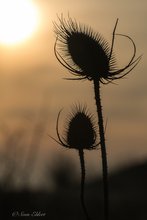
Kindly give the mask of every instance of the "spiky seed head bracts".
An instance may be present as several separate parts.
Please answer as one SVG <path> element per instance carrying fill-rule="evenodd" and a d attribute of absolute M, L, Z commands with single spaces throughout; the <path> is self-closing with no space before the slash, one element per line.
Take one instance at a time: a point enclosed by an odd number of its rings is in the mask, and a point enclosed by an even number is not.
<path fill-rule="evenodd" d="M 56 38 L 55 46 L 54 49 L 55 55 L 59 62 L 71 72 L 80 79 L 98 80 L 103 83 L 107 83 L 113 80 L 121 78 L 127 74 L 137 65 L 141 58 L 141 55 L 135 60 L 136 51 L 136 47 L 134 42 L 129 36 L 121 34 L 116 34 L 115 32 L 118 21 L 117 19 L 113 32 L 112 44 L 110 48 L 107 42 L 99 33 L 95 33 L 91 28 L 80 24 L 68 17 L 68 20 L 65 20 L 62 15 L 60 19 L 58 16 L 59 24 L 54 23 Z M 120 69 L 116 69 L 116 64 L 113 52 L 114 40 L 116 35 L 118 35 L 126 37 L 132 42 L 134 51 L 132 57 L 129 62 L 126 66 Z"/>

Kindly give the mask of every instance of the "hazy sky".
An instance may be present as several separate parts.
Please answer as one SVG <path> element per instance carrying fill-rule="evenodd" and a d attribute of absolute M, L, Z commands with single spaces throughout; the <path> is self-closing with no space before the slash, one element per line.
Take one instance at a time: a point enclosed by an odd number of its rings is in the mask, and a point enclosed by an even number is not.
<path fill-rule="evenodd" d="M 29 39 L 17 45 L 7 46 L 0 44 L 0 96 L 1 102 L 0 113 L 1 123 L 12 129 L 14 125 L 18 127 L 21 123 L 26 130 L 31 117 L 35 117 L 37 111 L 41 108 L 43 112 L 46 112 L 48 122 L 46 132 L 55 136 L 55 129 L 56 117 L 59 110 L 64 106 L 64 112 L 61 121 L 60 129 L 62 133 L 62 124 L 70 108 L 76 101 L 86 103 L 89 109 L 93 112 L 95 111 L 93 88 L 91 82 L 81 82 L 66 81 L 61 78 L 69 76 L 70 73 L 59 64 L 54 55 L 53 49 L 55 40 L 55 35 L 53 31 L 53 21 L 57 21 L 57 15 L 64 14 L 66 18 L 68 14 L 80 22 L 89 25 L 96 31 L 101 33 L 104 38 L 111 44 L 112 33 L 117 17 L 119 21 L 116 32 L 128 35 L 134 39 L 137 49 L 137 56 L 143 54 L 142 59 L 136 68 L 124 79 L 117 81 L 117 85 L 112 84 L 101 87 L 102 94 L 103 110 L 105 121 L 107 120 L 106 138 L 108 155 L 110 167 L 122 166 L 133 161 L 140 161 L 147 158 L 147 94 L 147 78 L 146 74 L 147 68 L 146 56 L 147 48 L 146 40 L 147 36 L 146 22 L 147 18 L 147 1 L 132 0 L 126 0 L 122 1 L 118 0 L 94 0 L 90 1 L 86 0 L 33 0 L 36 6 L 40 15 L 40 22 L 36 31 Z M 117 62 L 120 67 L 126 64 L 129 60 L 133 51 L 131 43 L 126 39 L 118 36 L 116 39 L 115 52 Z M 52 140 L 48 140 L 48 136 L 44 134 L 44 139 L 45 147 L 42 147 L 42 156 L 46 151 L 48 156 L 55 148 L 57 153 L 57 147 Z M 96 171 L 97 157 L 100 161 L 100 153 L 91 152 L 86 154 L 87 164 L 92 166 Z M 76 155 L 76 153 L 67 151 L 60 149 L 60 153 L 71 156 Z"/>

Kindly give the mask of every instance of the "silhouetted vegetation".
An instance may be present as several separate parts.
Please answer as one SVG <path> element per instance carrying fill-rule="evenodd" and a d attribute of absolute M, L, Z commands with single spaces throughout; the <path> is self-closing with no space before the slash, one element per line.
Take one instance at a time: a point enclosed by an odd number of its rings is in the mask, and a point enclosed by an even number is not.
<path fill-rule="evenodd" d="M 104 204 L 104 219 L 107 220 L 109 219 L 109 199 L 108 166 L 106 149 L 105 136 L 104 122 L 103 115 L 101 97 L 101 84 L 107 84 L 122 78 L 132 71 L 139 62 L 141 58 L 141 56 L 135 59 L 136 55 L 136 46 L 132 38 L 126 35 L 122 34 L 116 34 L 116 29 L 118 22 L 118 18 L 113 30 L 112 37 L 112 42 L 110 48 L 107 42 L 98 32 L 96 34 L 92 29 L 92 28 L 85 25 L 82 25 L 75 20 L 73 20 L 69 15 L 67 21 L 62 14 L 60 18 L 58 16 L 59 24 L 55 23 L 54 24 L 56 39 L 54 47 L 54 52 L 56 57 L 60 64 L 68 70 L 76 78 L 66 78 L 69 80 L 84 80 L 86 79 L 92 81 L 94 89 L 94 97 L 96 105 L 99 133 L 100 142 L 102 159 L 102 170 L 103 182 Z M 131 42 L 133 46 L 134 51 L 132 56 L 129 62 L 122 68 L 117 68 L 113 50 L 114 48 L 115 39 L 116 35 L 121 36 L 128 38 Z M 85 206 L 81 201 L 87 220 L 90 219 L 88 215 Z M 85 135 L 81 133 L 81 137 Z M 60 143 L 60 136 L 58 135 Z"/>

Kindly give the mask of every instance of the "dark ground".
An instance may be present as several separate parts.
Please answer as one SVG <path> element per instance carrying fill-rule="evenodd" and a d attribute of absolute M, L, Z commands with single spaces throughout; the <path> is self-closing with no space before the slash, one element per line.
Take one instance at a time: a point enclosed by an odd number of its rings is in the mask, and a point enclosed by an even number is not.
<path fill-rule="evenodd" d="M 47 220 L 85 220 L 81 207 L 79 197 L 79 185 L 70 185 L 64 183 L 64 178 L 57 178 L 60 179 L 58 184 L 59 186 L 56 192 L 49 193 L 43 190 L 39 192 L 33 192 L 26 190 L 19 192 L 10 191 L 4 192 L 4 190 L 0 190 L 0 219 L 3 220 L 19 219 L 26 220 Z M 120 171 L 116 173 L 109 177 L 110 189 L 110 220 L 147 220 L 147 163 L 143 163 L 139 165 L 135 165 Z M 86 202 L 88 210 L 92 220 L 103 220 L 102 186 L 101 181 L 96 179 L 94 182 L 86 184 Z"/>

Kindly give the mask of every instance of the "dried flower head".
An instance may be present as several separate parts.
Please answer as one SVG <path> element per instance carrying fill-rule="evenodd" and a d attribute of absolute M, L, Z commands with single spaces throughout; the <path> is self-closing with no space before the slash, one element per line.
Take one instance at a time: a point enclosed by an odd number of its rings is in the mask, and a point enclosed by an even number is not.
<path fill-rule="evenodd" d="M 86 107 L 76 106 L 75 106 L 72 111 L 67 118 L 65 126 L 65 133 L 63 138 L 62 139 L 59 133 L 59 119 L 61 111 L 59 113 L 57 118 L 56 129 L 58 140 L 57 140 L 53 138 L 56 142 L 65 147 L 69 148 L 73 148 L 79 150 L 87 149 L 90 150 L 94 148 L 98 145 L 96 142 L 97 137 L 96 132 L 96 128 L 94 124 L 94 119 L 93 115 L 90 115 L 87 110 Z"/>
<path fill-rule="evenodd" d="M 55 46 L 54 49 L 55 55 L 59 62 L 70 71 L 70 72 L 79 77 L 75 79 L 87 79 L 91 80 L 96 79 L 103 83 L 107 83 L 113 80 L 121 78 L 127 74 L 137 65 L 141 58 L 141 56 L 135 59 L 136 53 L 136 47 L 134 42 L 129 36 L 121 34 L 116 34 L 115 32 L 118 21 L 118 18 L 113 31 L 113 35 L 111 47 L 110 48 L 108 44 L 99 33 L 95 33 L 91 28 L 80 24 L 68 17 L 68 20 L 65 20 L 62 15 L 60 19 L 58 16 L 59 24 L 54 23 L 56 38 Z M 120 69 L 116 69 L 115 61 L 113 51 L 115 35 L 118 35 L 126 37 L 132 42 L 134 51 L 132 56 L 128 64 L 124 67 Z"/>

